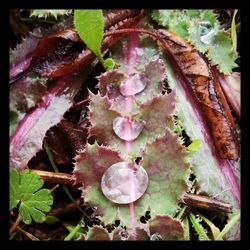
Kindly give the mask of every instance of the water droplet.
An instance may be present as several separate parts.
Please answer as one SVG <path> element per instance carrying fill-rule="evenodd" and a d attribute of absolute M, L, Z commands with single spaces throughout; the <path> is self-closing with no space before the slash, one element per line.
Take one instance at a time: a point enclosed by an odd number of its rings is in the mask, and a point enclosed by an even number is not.
<path fill-rule="evenodd" d="M 143 129 L 145 125 L 145 121 L 140 120 L 138 121 L 132 120 L 131 118 L 127 117 L 118 117 L 113 120 L 113 129 L 116 135 L 120 138 L 126 141 L 132 141 L 136 139 L 139 135 Z"/>
<path fill-rule="evenodd" d="M 141 48 L 135 48 L 136 52 L 138 56 L 143 56 L 144 54 L 144 50 Z"/>
<path fill-rule="evenodd" d="M 122 204 L 128 204 L 133 202 L 140 198 L 145 192 L 147 188 L 148 184 L 148 177 L 147 173 L 143 167 L 139 167 L 130 163 L 123 162 L 119 162 L 112 165 L 107 169 L 102 177 L 101 184 L 102 191 L 105 196 L 111 201 L 115 203 Z"/>
<path fill-rule="evenodd" d="M 136 94 L 140 92 L 146 87 L 148 80 L 145 74 L 133 74 L 124 81 L 121 83 L 120 87 L 120 91 L 123 96 L 131 96 Z"/>
<path fill-rule="evenodd" d="M 158 233 L 153 233 L 155 234 L 151 235 L 150 240 L 153 241 L 162 241 L 163 240 L 162 236 Z"/>
<path fill-rule="evenodd" d="M 200 222 L 202 221 L 202 217 L 201 219 L 200 215 L 197 215 L 195 216 L 197 221 Z"/>
<path fill-rule="evenodd" d="M 129 236 L 128 232 L 125 230 L 123 230 L 119 232 L 120 239 L 123 241 L 127 240 Z"/>
<path fill-rule="evenodd" d="M 199 28 L 200 40 L 205 44 L 211 44 L 213 40 L 215 32 L 213 28 L 211 23 L 207 21 L 203 21 L 201 22 L 200 23 Z"/>

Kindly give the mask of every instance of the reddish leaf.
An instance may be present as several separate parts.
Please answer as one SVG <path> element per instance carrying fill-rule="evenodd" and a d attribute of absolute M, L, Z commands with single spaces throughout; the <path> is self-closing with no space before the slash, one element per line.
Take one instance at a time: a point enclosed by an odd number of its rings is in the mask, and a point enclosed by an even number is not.
<path fill-rule="evenodd" d="M 45 139 L 51 151 L 53 158 L 56 164 L 71 164 L 76 152 L 84 148 L 87 139 L 88 133 L 88 129 L 75 124 L 71 122 L 66 120 L 62 120 L 61 122 L 47 131 Z"/>
<path fill-rule="evenodd" d="M 171 218 L 171 217 L 166 215 L 164 216 L 157 216 L 150 220 L 149 223 L 149 228 L 151 236 L 151 239 L 154 240 L 154 235 L 162 238 L 162 240 L 184 240 L 184 230 L 183 226 L 179 220 Z"/>
<path fill-rule="evenodd" d="M 22 169 L 26 167 L 28 162 L 38 151 L 42 149 L 42 145 L 43 139 L 47 130 L 59 122 L 63 118 L 63 114 L 69 109 L 73 102 L 74 95 L 78 92 L 80 87 L 82 83 L 82 78 L 70 75 L 72 76 L 66 76 L 55 81 L 51 87 L 48 92 L 36 106 L 36 107 L 29 112 L 25 116 L 19 123 L 17 128 L 13 134 L 10 139 L 10 165 L 18 169 Z M 67 88 L 70 83 L 71 88 Z"/>

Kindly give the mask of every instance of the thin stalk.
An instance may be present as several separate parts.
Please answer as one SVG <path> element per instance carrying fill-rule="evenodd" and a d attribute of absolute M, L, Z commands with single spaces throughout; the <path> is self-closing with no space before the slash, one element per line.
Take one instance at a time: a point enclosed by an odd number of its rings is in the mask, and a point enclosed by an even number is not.
<path fill-rule="evenodd" d="M 65 192 L 68 197 L 77 207 L 82 213 L 83 215 L 89 219 L 90 219 L 89 217 L 82 209 L 79 205 L 73 198 L 69 191 L 67 186 L 63 185 L 62 186 Z M 52 166 L 55 171 L 56 172 L 58 173 L 59 171 L 53 159 L 52 155 L 48 146 L 45 140 L 44 142 L 44 147 L 47 154 L 50 162 Z"/>
<path fill-rule="evenodd" d="M 16 230 L 22 233 L 28 238 L 33 241 L 39 241 L 39 239 L 30 233 L 26 231 L 17 225 L 16 228 Z M 14 224 L 16 223 L 11 223 Z"/>
<path fill-rule="evenodd" d="M 17 227 L 21 221 L 21 218 L 19 214 L 16 220 L 12 225 L 9 232 L 10 234 L 15 231 Z"/>
<path fill-rule="evenodd" d="M 65 237 L 64 241 L 67 241 L 72 240 L 73 236 L 74 237 L 81 227 L 81 223 L 80 223 L 78 224 L 77 224 L 69 234 Z"/>

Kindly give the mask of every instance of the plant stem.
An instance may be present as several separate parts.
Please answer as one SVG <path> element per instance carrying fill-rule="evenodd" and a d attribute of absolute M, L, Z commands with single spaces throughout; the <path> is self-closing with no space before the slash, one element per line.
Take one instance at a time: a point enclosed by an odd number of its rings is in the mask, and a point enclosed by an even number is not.
<path fill-rule="evenodd" d="M 10 234 L 15 231 L 21 220 L 21 218 L 19 214 L 16 220 L 12 225 L 9 232 Z"/>
<path fill-rule="evenodd" d="M 40 241 L 38 238 L 26 231 L 21 228 L 22 227 L 17 226 L 17 230 L 22 233 L 27 237 L 33 241 Z"/>
<path fill-rule="evenodd" d="M 12 227 L 11 225 L 10 233 L 12 233 L 15 229 L 20 232 L 22 233 L 28 238 L 34 241 L 39 241 L 39 239 L 35 237 L 35 236 L 24 230 L 20 227 L 18 225 L 21 220 L 20 216 L 19 215 L 17 219 L 14 223 L 12 222 L 11 221 Z"/>

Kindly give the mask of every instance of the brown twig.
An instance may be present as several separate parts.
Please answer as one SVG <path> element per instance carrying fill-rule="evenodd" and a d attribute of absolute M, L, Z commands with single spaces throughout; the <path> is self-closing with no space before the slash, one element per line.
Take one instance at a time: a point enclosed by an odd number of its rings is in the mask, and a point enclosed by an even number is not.
<path fill-rule="evenodd" d="M 89 97 L 85 99 L 74 104 L 73 106 L 74 108 L 84 104 L 88 102 L 90 100 Z"/>
<path fill-rule="evenodd" d="M 37 174 L 44 180 L 51 183 L 56 184 L 62 185 L 73 186 L 75 181 L 71 174 L 64 173 L 52 172 L 48 171 L 36 170 L 30 169 L 30 172 L 36 173 Z"/>
<path fill-rule="evenodd" d="M 21 219 L 20 215 L 19 215 L 14 223 L 13 222 L 9 232 L 10 234 L 15 231 L 21 220 Z"/>
<path fill-rule="evenodd" d="M 190 207 L 195 207 L 211 211 L 221 212 L 225 212 L 228 213 L 232 212 L 232 206 L 229 204 L 225 202 L 206 196 L 199 195 L 193 194 L 187 194 L 187 193 L 182 196 L 181 201 L 184 204 Z"/>
<path fill-rule="evenodd" d="M 11 230 L 12 230 L 12 232 L 16 229 L 18 231 L 22 233 L 28 238 L 34 241 L 39 241 L 39 239 L 30 233 L 26 231 L 19 226 L 18 226 L 18 224 L 20 222 L 19 220 L 20 220 L 19 217 L 17 219 L 15 222 L 11 222 L 12 225 L 10 230 L 10 233 L 11 233 Z M 14 228 L 14 230 L 11 229 Z M 19 222 L 17 223 L 18 220 Z"/>

